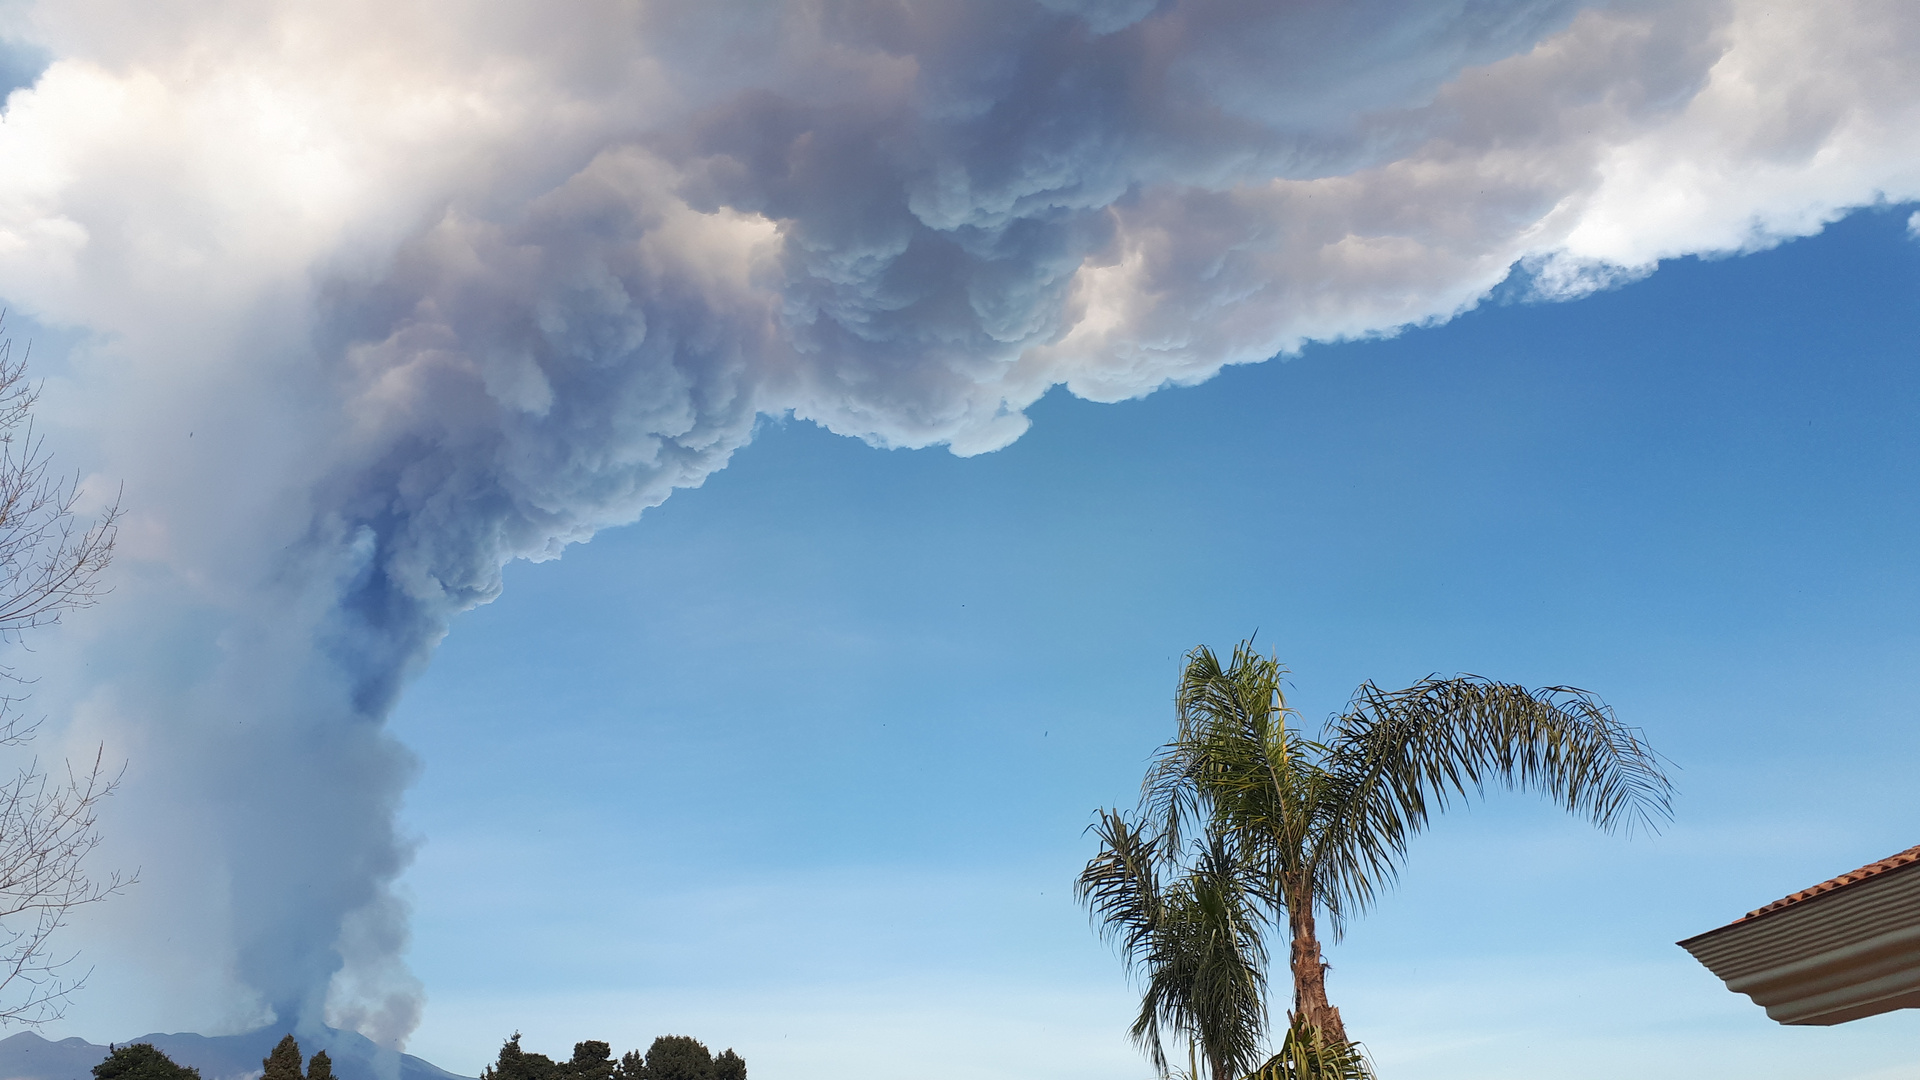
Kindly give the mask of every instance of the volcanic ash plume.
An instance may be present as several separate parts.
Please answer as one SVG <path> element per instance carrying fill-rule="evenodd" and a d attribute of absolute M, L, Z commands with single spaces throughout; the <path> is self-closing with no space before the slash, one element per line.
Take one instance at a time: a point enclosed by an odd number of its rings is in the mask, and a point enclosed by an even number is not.
<path fill-rule="evenodd" d="M 147 883 L 93 932 L 174 990 L 153 1026 L 334 1019 L 396 1045 L 418 1019 L 419 987 L 399 962 L 407 914 L 391 890 L 409 855 L 394 814 L 414 764 L 382 722 L 457 613 L 496 596 L 506 561 L 548 558 L 721 469 L 762 414 L 791 414 L 877 444 L 988 452 L 1020 437 L 1027 407 L 1053 386 L 1112 402 L 1326 340 L 1385 333 L 1471 307 L 1519 265 L 1539 297 L 1577 296 L 1685 253 L 1746 251 L 1815 230 L 1849 206 L 1918 195 L 1920 12 L 1903 3 L 1553 2 L 1252 3 L 1247 0 L 612 0 L 474 5 L 428 0 L 208 4 L 194 0 L 62 0 L 10 10 L 14 54 L 52 57 L 0 124 L 0 295 L 28 318 L 85 332 L 47 400 L 69 454 L 130 492 L 119 593 L 46 657 L 75 741 L 104 740 L 135 763 L 110 835 Z"/>

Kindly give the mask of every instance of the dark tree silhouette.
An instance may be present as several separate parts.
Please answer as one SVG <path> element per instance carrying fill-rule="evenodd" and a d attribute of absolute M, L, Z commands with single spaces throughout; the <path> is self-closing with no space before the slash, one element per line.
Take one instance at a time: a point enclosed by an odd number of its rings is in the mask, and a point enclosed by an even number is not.
<path fill-rule="evenodd" d="M 520 1046 L 521 1034 L 517 1031 L 502 1046 L 495 1064 L 483 1068 L 480 1080 L 554 1080 L 557 1065 L 546 1055 L 524 1051 Z"/>
<path fill-rule="evenodd" d="M 292 1034 L 285 1035 L 263 1061 L 263 1074 L 260 1080 L 303 1080 L 302 1055 L 296 1040 Z"/>
<path fill-rule="evenodd" d="M 670 1035 L 658 1037 L 644 1054 L 634 1049 L 614 1060 L 609 1042 L 590 1040 L 575 1043 L 571 1060 L 556 1063 L 547 1056 L 522 1049 L 518 1032 L 503 1043 L 496 1062 L 483 1068 L 480 1080 L 746 1080 L 746 1062 L 730 1048 L 715 1058 L 704 1044 L 690 1036 Z"/>
<path fill-rule="evenodd" d="M 611 1045 L 603 1041 L 590 1040 L 576 1043 L 571 1060 L 559 1069 L 570 1080 L 613 1080 L 617 1066 L 611 1056 Z"/>
<path fill-rule="evenodd" d="M 713 1080 L 746 1080 L 747 1074 L 745 1061 L 730 1048 L 714 1059 L 712 1074 Z"/>
<path fill-rule="evenodd" d="M 656 1038 L 647 1052 L 645 1062 L 645 1080 L 712 1080 L 713 1062 L 710 1052 L 704 1044 L 691 1037 L 679 1035 L 667 1035 Z"/>
<path fill-rule="evenodd" d="M 176 1064 L 158 1049 L 146 1043 L 111 1046 L 109 1056 L 91 1069 L 94 1080 L 201 1080 L 197 1069 Z"/>

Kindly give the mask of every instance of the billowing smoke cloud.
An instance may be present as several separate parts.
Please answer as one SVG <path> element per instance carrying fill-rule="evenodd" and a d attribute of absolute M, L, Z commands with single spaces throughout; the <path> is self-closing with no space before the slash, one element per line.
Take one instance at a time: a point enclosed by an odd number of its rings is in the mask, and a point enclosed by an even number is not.
<path fill-rule="evenodd" d="M 1920 197 L 1920 8 L 1887 2 L 1403 0 L 572 0 L 568 2 L 65 0 L 11 9 L 12 35 L 54 58 L 0 124 L 0 295 L 39 321 L 90 331 L 49 401 L 77 453 L 132 492 L 120 591 L 71 645 L 73 739 L 104 739 L 137 762 L 114 835 L 147 866 L 147 885 L 115 915 L 155 969 L 225 1012 L 168 1014 L 179 1025 L 330 1017 L 396 1043 L 417 1019 L 420 989 L 398 962 L 407 913 L 390 888 L 409 857 L 393 817 L 413 764 L 381 724 L 457 613 L 496 596 L 506 561 L 547 558 L 722 468 L 762 414 L 792 414 L 877 444 L 988 452 L 1020 437 L 1027 408 L 1051 387 L 1115 401 L 1299 348 L 1449 317 L 1483 298 L 1516 267 L 1542 298 L 1576 296 L 1687 253 L 1743 252 L 1815 230 L 1850 206 Z"/>

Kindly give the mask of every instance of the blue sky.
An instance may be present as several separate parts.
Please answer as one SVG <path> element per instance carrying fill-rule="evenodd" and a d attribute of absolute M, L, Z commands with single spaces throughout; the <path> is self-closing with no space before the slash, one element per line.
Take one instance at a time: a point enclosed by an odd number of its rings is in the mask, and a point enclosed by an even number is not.
<path fill-rule="evenodd" d="M 1359 685 L 1461 671 L 1597 691 L 1676 763 L 1677 820 L 1661 838 L 1601 838 L 1529 800 L 1491 799 L 1425 837 L 1399 889 L 1334 954 L 1334 997 L 1392 1075 L 1477 1078 L 1494 1050 L 1510 1075 L 1610 1076 L 1684 1067 L 1705 1076 L 1891 1075 L 1911 1017 L 1787 1032 L 1720 987 L 1671 942 L 1916 840 L 1899 767 L 1912 759 L 1915 210 L 1920 191 L 1920 9 L 1898 0 L 1166 0 L 335 0 L 0 0 L 0 303 L 46 381 L 35 422 L 92 515 L 125 492 L 110 597 L 14 654 L 49 720 L 31 754 L 126 761 L 94 864 L 141 870 L 140 886 L 65 929 L 96 972 L 56 1035 L 336 1025 L 470 1072 L 515 1028 L 554 1053 L 587 1036 L 635 1047 L 672 1028 L 738 1048 L 764 1077 L 1145 1076 L 1122 1033 L 1130 989 L 1067 895 L 1094 807 L 1127 803 L 1169 717 L 1180 655 L 1254 634 L 1294 670 L 1293 704 L 1317 720 Z"/>
<path fill-rule="evenodd" d="M 425 764 L 402 820 L 426 841 L 404 881 L 416 907 L 412 961 L 430 989 L 416 1050 L 470 1072 L 511 1029 L 554 1049 L 590 1034 L 636 1045 L 662 1030 L 695 1030 L 789 1076 L 877 1075 L 920 1053 L 937 1076 L 1147 1075 L 1125 1044 L 1126 984 L 1068 895 L 1092 807 L 1132 801 L 1146 756 L 1171 732 L 1170 692 L 1182 651 L 1254 633 L 1294 670 L 1292 703 L 1314 721 L 1365 680 L 1401 685 L 1434 671 L 1583 686 L 1603 696 L 1675 763 L 1676 821 L 1661 837 L 1606 838 L 1527 797 L 1500 795 L 1446 818 L 1416 848 L 1403 885 L 1332 954 L 1334 999 L 1393 1076 L 1602 1076 L 1673 1067 L 1705 1076 L 1882 1075 L 1907 1060 L 1916 1018 L 1895 1014 L 1831 1030 L 1780 1029 L 1671 944 L 1793 890 L 1910 845 L 1917 825 L 1905 765 L 1920 748 L 1915 709 L 1920 374 L 1913 365 L 1920 256 L 1901 208 L 1856 213 L 1818 236 L 1746 258 L 1674 261 L 1646 280 L 1570 303 L 1490 304 L 1442 327 L 1329 347 L 1112 407 L 1049 396 L 1023 440 L 984 458 L 873 449 L 802 423 L 774 422 L 707 484 L 549 564 L 514 566 L 503 599 L 463 618 L 394 721 Z M 1495 1047 L 1509 1067 L 1471 1071 Z"/>

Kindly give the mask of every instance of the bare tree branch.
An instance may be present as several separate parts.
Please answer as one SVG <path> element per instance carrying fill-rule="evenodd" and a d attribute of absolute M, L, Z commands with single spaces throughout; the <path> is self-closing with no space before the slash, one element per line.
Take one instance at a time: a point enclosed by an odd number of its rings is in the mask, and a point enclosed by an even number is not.
<path fill-rule="evenodd" d="M 99 881 L 87 875 L 83 863 L 100 842 L 96 815 L 120 782 L 120 772 L 107 770 L 102 747 L 82 771 L 65 762 L 63 779 L 49 774 L 33 759 L 0 787 L 0 1024 L 19 1022 L 33 1027 L 60 1019 L 70 996 L 84 984 L 87 974 L 66 975 L 76 957 L 52 952 L 52 938 L 76 909 L 105 900 L 136 880 L 116 872 Z M 100 578 L 112 558 L 121 506 L 118 498 L 89 523 L 75 514 L 83 494 L 78 476 L 54 474 L 50 452 L 32 426 L 31 414 L 41 388 L 27 380 L 27 354 L 14 358 L 11 340 L 0 340 L 0 644 L 21 646 L 26 631 L 58 622 L 64 612 L 92 606 L 105 591 Z M 33 737 L 41 723 L 21 716 L 25 692 L 0 694 L 0 746 L 21 746 Z M 20 688 L 28 683 L 12 667 L 0 666 L 0 678 Z"/>

